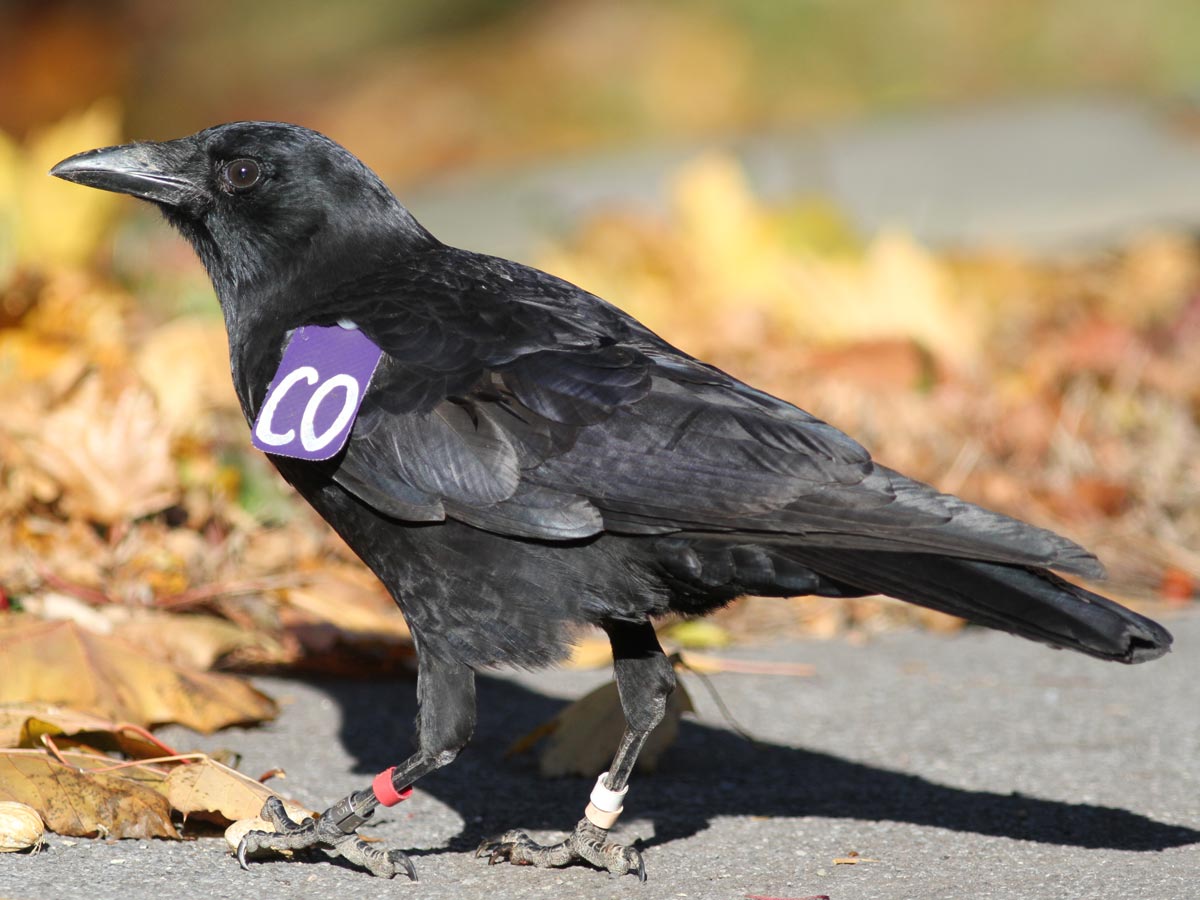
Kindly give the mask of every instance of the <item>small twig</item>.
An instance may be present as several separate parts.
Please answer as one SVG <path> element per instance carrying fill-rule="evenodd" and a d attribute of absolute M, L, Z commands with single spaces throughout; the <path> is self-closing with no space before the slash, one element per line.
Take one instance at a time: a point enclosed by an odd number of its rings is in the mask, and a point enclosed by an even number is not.
<path fill-rule="evenodd" d="M 57 745 L 48 733 L 44 733 L 40 737 L 41 742 L 55 759 L 65 765 L 70 765 L 63 756 Z"/>
<path fill-rule="evenodd" d="M 109 530 L 107 537 L 110 548 L 117 548 L 132 531 L 132 524 L 127 520 L 123 519 L 114 523 Z"/>
<path fill-rule="evenodd" d="M 947 493 L 957 493 L 970 475 L 978 465 L 983 455 L 983 445 L 976 439 L 972 438 L 964 442 L 946 474 L 940 480 L 939 489 Z"/>
<path fill-rule="evenodd" d="M 302 575 L 289 575 L 229 583 L 216 583 L 194 588 L 175 594 L 160 598 L 154 603 L 157 607 L 167 609 L 176 609 L 228 597 L 264 592 L 303 585 L 312 581 L 312 576 Z"/>
<path fill-rule="evenodd" d="M 143 727 L 133 723 L 117 723 L 114 728 L 114 732 L 132 732 L 144 740 L 158 748 L 168 755 L 180 755 L 178 750 L 168 745 L 155 736 L 149 731 Z"/>
<path fill-rule="evenodd" d="M 209 755 L 200 751 L 191 753 L 177 754 L 140 760 L 132 760 L 115 763 L 109 766 L 86 769 L 82 770 L 89 774 L 106 773 L 125 768 L 144 766 L 148 767 L 158 765 L 170 763 L 187 763 L 205 760 Z"/>
<path fill-rule="evenodd" d="M 115 601 L 103 591 L 73 582 L 56 574 L 40 563 L 36 563 L 36 567 L 39 577 L 50 587 L 81 600 L 93 606 L 112 605 Z"/>
<path fill-rule="evenodd" d="M 742 674 L 787 676 L 796 677 L 811 677 L 816 675 L 816 668 L 812 664 L 753 660 L 742 660 L 680 650 L 675 653 L 682 664 L 692 672 L 707 674 L 722 672 Z"/>
<path fill-rule="evenodd" d="M 756 747 L 760 747 L 764 744 L 754 737 L 736 721 L 709 678 L 706 674 L 688 665 L 679 653 L 671 655 L 674 662 L 699 678 L 718 708 L 719 712 L 734 732 Z"/>

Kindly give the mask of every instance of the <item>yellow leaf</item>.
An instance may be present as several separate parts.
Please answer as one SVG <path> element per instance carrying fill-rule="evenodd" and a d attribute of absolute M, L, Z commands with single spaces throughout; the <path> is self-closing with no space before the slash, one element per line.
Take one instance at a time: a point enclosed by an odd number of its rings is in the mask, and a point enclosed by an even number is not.
<path fill-rule="evenodd" d="M 0 747 L 10 747 L 29 746 L 30 722 L 36 723 L 32 729 L 38 733 L 64 734 L 80 731 L 110 729 L 113 723 L 103 718 L 49 704 L 39 703 L 35 704 L 6 704 L 0 707 Z"/>
<path fill-rule="evenodd" d="M 21 157 L 18 145 L 9 137 L 0 131 L 0 283 L 7 283 L 17 260 L 17 211 L 18 207 L 17 190 L 21 174 Z"/>
<path fill-rule="evenodd" d="M 690 619 L 672 625 L 661 632 L 661 636 L 674 644 L 687 648 L 708 649 L 727 646 L 733 641 L 728 631 L 717 623 L 704 619 Z"/>
<path fill-rule="evenodd" d="M 577 642 L 572 649 L 571 655 L 564 665 L 567 669 L 585 669 L 598 668 L 611 665 L 612 661 L 612 655 L 611 644 L 607 637 L 587 637 Z"/>
<path fill-rule="evenodd" d="M 80 746 L 94 749 L 105 753 L 118 752 L 136 759 L 146 759 L 164 755 L 164 745 L 153 741 L 137 729 L 115 723 L 103 718 L 63 707 L 41 703 L 0 705 L 0 747 L 42 749 L 44 739 L 49 736 L 59 748 Z"/>
<path fill-rule="evenodd" d="M 0 200 L 7 208 L 7 218 L 15 223 L 16 261 L 43 269 L 81 266 L 90 258 L 109 227 L 119 198 L 105 191 L 81 191 L 75 186 L 48 176 L 49 169 L 57 162 L 81 149 L 117 144 L 120 139 L 120 113 L 116 101 L 102 100 L 86 110 L 33 135 L 14 163 L 12 149 L 0 149 L 0 170 L 8 166 L 7 186 L 5 176 L 0 176 Z"/>
<path fill-rule="evenodd" d="M 827 343 L 843 343 L 882 339 L 911 338 L 939 357 L 963 364 L 972 358 L 979 344 L 978 330 L 957 301 L 948 278 L 932 255 L 901 233 L 883 233 L 871 242 L 864 259 L 824 258 L 800 253 L 791 264 L 789 301 L 779 303 L 776 310 L 794 333 Z"/>
<path fill-rule="evenodd" d="M 0 646 L 0 670 L 6 674 L 0 681 L 0 703 L 47 702 L 116 720 L 146 725 L 176 722 L 207 733 L 228 725 L 273 718 L 278 712 L 273 700 L 233 676 L 192 671 L 163 662 L 118 639 L 86 632 L 71 622 L 21 623 L 5 628 Z"/>

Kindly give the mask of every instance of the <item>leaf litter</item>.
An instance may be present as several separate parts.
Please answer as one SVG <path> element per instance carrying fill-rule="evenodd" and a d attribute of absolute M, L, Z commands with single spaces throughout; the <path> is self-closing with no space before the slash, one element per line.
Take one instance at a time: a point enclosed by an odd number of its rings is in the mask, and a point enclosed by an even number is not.
<path fill-rule="evenodd" d="M 262 802 L 252 780 L 194 756 L 164 753 L 144 728 L 170 720 L 206 730 L 272 717 L 275 704 L 221 669 L 298 671 L 355 676 L 412 671 L 414 652 L 404 621 L 381 586 L 247 445 L 245 427 L 229 382 L 222 325 L 215 316 L 156 311 L 145 286 L 128 288 L 95 262 L 119 209 L 104 192 L 78 191 L 41 176 L 50 163 L 76 149 L 119 141 L 118 109 L 102 102 L 19 145 L 0 135 L 0 435 L 0 736 L 6 746 L 0 792 L 40 800 L 49 829 L 63 834 L 177 834 L 180 815 L 224 820 Z M 592 216 L 539 263 L 614 300 L 684 349 L 808 409 L 862 439 L 882 461 L 990 506 L 1051 526 L 1098 550 L 1113 572 L 1112 593 L 1132 605 L 1193 603 L 1200 566 L 1200 474 L 1195 411 L 1200 408 L 1200 359 L 1188 350 L 1200 334 L 1200 250 L 1187 236 L 1151 233 L 1105 255 L 1046 262 L 1003 252 L 933 253 L 898 231 L 862 239 L 819 197 L 772 207 L 756 198 L 735 162 L 708 154 L 678 171 L 665 215 L 611 210 Z M 704 623 L 668 622 L 664 633 L 694 672 L 811 675 L 802 664 L 750 664 L 712 653 L 726 644 L 789 633 L 860 640 L 898 625 L 957 630 L 960 621 L 879 598 L 783 601 L 746 598 Z M 600 770 L 622 727 L 616 691 L 606 685 L 545 728 L 544 771 Z M 197 272 L 146 258 L 155 295 L 196 293 Z M 608 665 L 607 642 L 583 639 L 573 664 Z M 85 787 L 91 808 L 73 809 L 55 794 Z M 690 704 L 682 691 L 665 733 Z"/>

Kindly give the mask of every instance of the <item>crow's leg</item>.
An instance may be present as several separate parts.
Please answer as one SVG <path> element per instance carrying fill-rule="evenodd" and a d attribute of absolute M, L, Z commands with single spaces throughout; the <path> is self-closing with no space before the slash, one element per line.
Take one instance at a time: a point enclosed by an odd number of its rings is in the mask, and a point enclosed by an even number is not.
<path fill-rule="evenodd" d="M 663 718 L 667 701 L 676 684 L 673 667 L 663 652 L 651 624 L 611 623 L 605 626 L 613 649 L 615 677 L 627 725 L 609 770 L 598 779 L 583 818 L 564 840 L 552 845 L 538 845 L 524 831 L 514 830 L 481 844 L 476 856 L 488 856 L 491 864 L 508 860 L 514 864 L 553 867 L 584 861 L 618 875 L 634 871 L 643 882 L 646 876 L 642 855 L 635 847 L 623 845 L 609 840 L 609 832 L 623 810 L 623 801 L 637 757 L 646 739 Z"/>
<path fill-rule="evenodd" d="M 276 826 L 276 832 L 251 831 L 240 842 L 236 856 L 244 869 L 247 855 L 267 851 L 318 849 L 328 856 L 339 856 L 377 876 L 391 877 L 402 872 L 416 881 L 415 869 L 405 853 L 369 845 L 358 837 L 355 830 L 367 821 L 379 805 L 391 806 L 407 798 L 414 782 L 419 778 L 451 762 L 470 738 L 475 722 L 475 695 L 474 672 L 469 667 L 432 658 L 427 652 L 419 656 L 418 681 L 417 752 L 402 763 L 377 775 L 369 789 L 353 792 L 322 813 L 317 819 L 307 818 L 298 824 L 289 818 L 277 798 L 272 797 L 265 803 L 262 815 Z"/>

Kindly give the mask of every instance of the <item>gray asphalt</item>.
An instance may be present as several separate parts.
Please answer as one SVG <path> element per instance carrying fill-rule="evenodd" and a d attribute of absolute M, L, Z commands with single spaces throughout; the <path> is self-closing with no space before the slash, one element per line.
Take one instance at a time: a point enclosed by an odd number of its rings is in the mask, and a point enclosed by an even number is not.
<path fill-rule="evenodd" d="M 471 853 L 482 837 L 519 825 L 544 840 L 575 824 L 591 786 L 582 779 L 541 780 L 530 759 L 504 760 L 507 743 L 607 677 L 603 672 L 498 673 L 480 680 L 480 722 L 475 742 L 452 767 L 421 782 L 415 796 L 370 831 L 413 852 L 421 883 L 381 882 L 335 864 L 259 863 L 243 874 L 218 838 L 176 843 L 51 839 L 39 856 L 0 854 L 0 898 L 12 900 L 153 900 L 389 897 L 455 898 L 802 898 L 828 894 L 831 900 L 1045 898 L 1192 900 L 1200 896 L 1200 729 L 1196 698 L 1200 674 L 1200 612 L 1170 622 L 1179 649 L 1162 661 L 1130 670 L 977 630 L 949 637 L 917 633 L 890 635 L 861 647 L 841 642 L 793 642 L 731 651 L 731 655 L 813 663 L 819 675 L 810 679 L 725 675 L 713 679 L 726 703 L 760 744 L 733 735 L 702 688 L 690 681 L 697 709 L 654 776 L 635 779 L 619 835 L 643 838 L 650 880 L 644 885 L 581 868 L 553 872 L 486 865 Z M 898 223 L 933 244 L 1002 243 L 1043 251 L 1109 245 L 1145 227 L 1200 227 L 1200 145 L 1159 111 L 1105 99 L 851 128 L 830 134 L 732 145 L 766 196 L 817 193 L 835 198 L 864 232 Z M 302 682 L 262 678 L 262 687 L 285 702 L 283 715 L 269 726 L 203 737 L 169 729 L 166 738 L 181 747 L 238 750 L 249 774 L 284 766 L 287 792 L 320 809 L 405 755 L 414 705 L 412 682 Z M 409 199 L 425 223 L 462 246 L 520 255 L 595 204 L 661 196 L 663 173 L 695 152 L 682 147 L 604 162 L 587 161 L 460 179 Z M 853 851 L 872 862 L 834 865 Z"/>
<path fill-rule="evenodd" d="M 400 190 L 400 196 L 432 232 L 460 246 L 520 258 L 534 257 L 540 244 L 558 242 L 582 216 L 603 207 L 665 209 L 672 176 L 680 165 L 715 147 L 742 162 L 755 194 L 771 201 L 815 196 L 831 201 L 864 236 L 899 227 L 927 245 L 952 248 L 1003 247 L 1039 254 L 1106 250 L 1148 230 L 1170 229 L 1194 233 L 1200 226 L 1200 132 L 1196 127 L 1196 107 L 1151 106 L 1130 97 L 1072 97 L 869 120 L 837 127 L 729 139 L 725 142 L 664 146 L 554 160 L 514 170 L 466 172 Z"/>
<path fill-rule="evenodd" d="M 508 742 L 608 676 L 605 672 L 496 673 L 480 680 L 480 722 L 475 741 L 453 766 L 422 781 L 414 797 L 369 831 L 413 852 L 421 883 L 383 882 L 333 863 L 262 862 L 242 873 L 217 837 L 186 842 L 67 840 L 53 836 L 40 856 L 0 855 L 0 897 L 26 900 L 187 900 L 191 898 L 406 897 L 503 900 L 522 897 L 720 898 L 829 896 L 833 900 L 900 898 L 1195 898 L 1200 892 L 1200 720 L 1195 699 L 1200 675 L 1200 613 L 1168 621 L 1177 638 L 1177 652 L 1152 664 L 1127 669 L 979 630 L 953 636 L 902 632 L 856 647 L 842 641 L 797 641 L 734 649 L 731 655 L 813 663 L 815 678 L 722 674 L 713 680 L 736 717 L 762 743 L 754 745 L 732 733 L 693 676 L 685 676 L 697 707 L 655 775 L 635 778 L 619 834 L 643 839 L 650 881 L 643 885 L 583 868 L 549 871 L 486 865 L 470 852 L 484 836 L 519 825 L 546 839 L 576 822 L 591 786 L 582 779 L 541 780 L 530 759 L 502 757 Z M 284 766 L 289 793 L 320 809 L 405 754 L 414 707 L 413 682 L 305 682 L 261 678 L 260 685 L 285 703 L 275 723 L 204 738 L 175 728 L 167 734 L 178 746 L 237 749 L 249 774 Z M 834 865 L 853 851 L 871 862 Z"/>

